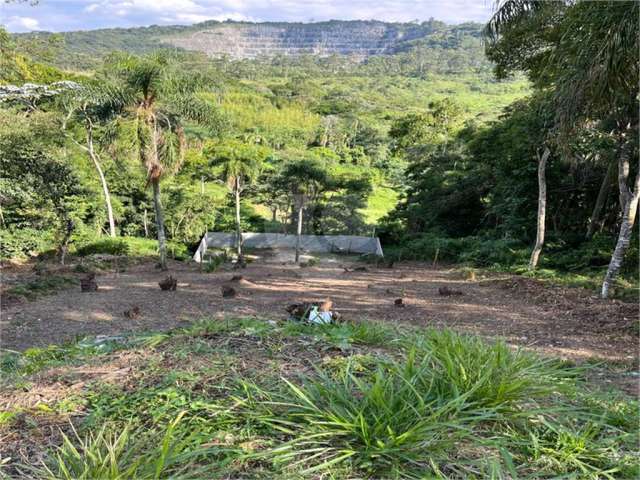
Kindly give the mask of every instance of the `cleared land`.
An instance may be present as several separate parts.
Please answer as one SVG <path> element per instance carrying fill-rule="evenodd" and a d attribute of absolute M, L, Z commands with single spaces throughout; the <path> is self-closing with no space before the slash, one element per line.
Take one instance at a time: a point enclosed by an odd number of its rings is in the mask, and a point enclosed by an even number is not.
<path fill-rule="evenodd" d="M 594 358 L 612 361 L 633 362 L 638 352 L 637 332 L 633 327 L 638 318 L 638 305 L 615 300 L 603 301 L 587 290 L 549 286 L 535 280 L 513 276 L 479 276 L 473 281 L 465 280 L 462 271 L 450 268 L 434 268 L 424 264 L 408 263 L 382 269 L 367 265 L 365 271 L 353 271 L 354 267 L 365 265 L 343 257 L 327 257 L 317 266 L 302 268 L 282 261 L 287 257 L 282 255 L 249 264 L 245 269 L 204 273 L 193 263 L 173 262 L 169 271 L 178 281 L 177 291 L 161 291 L 157 283 L 168 275 L 156 269 L 151 261 L 131 266 L 118 273 L 110 272 L 97 275 L 99 290 L 94 293 L 82 293 L 78 285 L 29 302 L 11 302 L 2 310 L 2 348 L 20 350 L 68 341 L 84 335 L 114 335 L 128 332 L 167 329 L 198 319 L 249 316 L 278 320 L 287 318 L 285 307 L 292 303 L 330 298 L 345 320 L 377 320 L 399 324 L 408 323 L 420 326 L 445 327 L 489 337 L 503 337 L 511 344 L 528 347 L 553 356 L 577 360 Z M 222 299 L 221 289 L 236 274 L 244 278 L 233 286 L 239 291 L 236 298 Z M 438 293 L 441 286 L 460 291 L 462 295 L 443 296 Z M 135 307 L 141 311 L 138 318 L 127 318 L 123 313 Z M 397 307 L 393 301 L 402 297 L 405 307 Z"/>

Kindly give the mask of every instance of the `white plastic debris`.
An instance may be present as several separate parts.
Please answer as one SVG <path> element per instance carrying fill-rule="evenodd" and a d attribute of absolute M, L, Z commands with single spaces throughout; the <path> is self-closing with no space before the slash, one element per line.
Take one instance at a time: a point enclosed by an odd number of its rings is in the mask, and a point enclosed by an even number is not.
<path fill-rule="evenodd" d="M 314 306 L 311 310 L 309 314 L 309 320 L 311 323 L 322 324 L 328 324 L 332 322 L 332 313 L 329 311 L 319 311 L 317 306 Z"/>

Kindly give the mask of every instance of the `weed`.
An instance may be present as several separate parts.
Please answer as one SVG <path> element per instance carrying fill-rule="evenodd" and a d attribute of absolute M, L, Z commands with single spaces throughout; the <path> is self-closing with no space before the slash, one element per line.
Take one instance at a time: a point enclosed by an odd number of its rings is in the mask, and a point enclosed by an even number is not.
<path fill-rule="evenodd" d="M 81 437 L 74 428 L 72 439 L 63 434 L 63 442 L 46 464 L 34 470 L 39 478 L 70 480 L 90 479 L 116 480 L 137 478 L 141 480 L 166 478 L 170 474 L 171 478 L 188 478 L 197 470 L 192 463 L 192 459 L 203 452 L 194 451 L 194 438 L 177 430 L 183 415 L 178 415 L 168 426 L 162 436 L 156 439 L 147 438 L 140 432 L 134 432 L 129 425 L 122 429 L 104 425 L 97 432 Z"/>
<path fill-rule="evenodd" d="M 10 297 L 20 297 L 32 300 L 37 298 L 40 296 L 51 294 L 67 288 L 76 281 L 72 278 L 60 275 L 49 275 L 34 279 L 34 280 L 8 288 L 4 294 Z"/>
<path fill-rule="evenodd" d="M 580 370 L 576 368 L 568 369 L 555 360 L 544 360 L 533 354 L 520 350 L 513 351 L 501 340 L 489 344 L 478 337 L 459 334 L 451 331 L 430 330 L 415 339 L 408 340 L 407 348 L 429 353 L 439 374 L 435 380 L 440 390 L 451 395 L 468 394 L 468 401 L 476 407 L 506 409 L 520 401 L 531 400 L 548 396 L 558 391 L 571 391 L 575 378 Z"/>

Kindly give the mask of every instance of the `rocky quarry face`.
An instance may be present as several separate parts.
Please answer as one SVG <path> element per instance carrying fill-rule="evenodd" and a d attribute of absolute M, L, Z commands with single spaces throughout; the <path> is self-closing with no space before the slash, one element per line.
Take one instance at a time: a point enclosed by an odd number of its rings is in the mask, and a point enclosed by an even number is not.
<path fill-rule="evenodd" d="M 212 57 L 228 56 L 237 59 L 264 57 L 309 55 L 320 56 L 329 56 L 334 54 L 349 55 L 363 58 L 373 55 L 394 53 L 403 42 L 423 36 L 419 26 L 411 27 L 406 24 L 392 24 L 377 22 L 324 22 L 326 23 L 296 24 L 255 24 L 221 23 L 208 26 L 194 32 L 185 32 L 162 40 L 166 43 L 189 50 L 201 51 Z"/>

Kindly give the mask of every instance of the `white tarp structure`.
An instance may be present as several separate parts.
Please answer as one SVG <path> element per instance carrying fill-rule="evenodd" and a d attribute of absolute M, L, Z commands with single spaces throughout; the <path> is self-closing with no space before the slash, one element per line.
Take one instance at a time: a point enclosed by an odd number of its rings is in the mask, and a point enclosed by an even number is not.
<path fill-rule="evenodd" d="M 375 237 L 340 235 L 301 235 L 300 246 L 303 251 L 320 253 L 324 252 L 370 254 L 384 256 L 379 239 Z M 242 233 L 243 247 L 258 249 L 276 248 L 296 249 L 296 235 L 290 234 L 266 233 Z M 198 262 L 202 261 L 208 248 L 215 249 L 234 248 L 236 241 L 236 233 L 208 232 L 203 237 L 193 259 Z"/>

